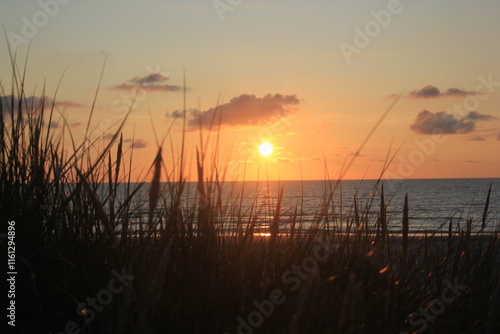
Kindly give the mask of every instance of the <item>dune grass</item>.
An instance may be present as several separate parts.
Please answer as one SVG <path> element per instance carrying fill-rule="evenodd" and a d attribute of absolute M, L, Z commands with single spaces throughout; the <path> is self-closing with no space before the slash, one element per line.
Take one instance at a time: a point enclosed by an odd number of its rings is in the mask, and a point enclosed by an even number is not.
<path fill-rule="evenodd" d="M 437 233 L 413 237 L 408 231 L 411 202 L 405 197 L 400 236 L 389 236 L 383 180 L 375 183 L 374 196 L 362 204 L 356 197 L 345 221 L 332 221 L 329 214 L 340 206 L 332 200 L 341 180 L 325 180 L 325 191 L 313 225 L 307 228 L 301 223 L 300 206 L 290 210 L 282 206 L 286 190 L 280 190 L 278 198 L 267 210 L 272 216 L 267 237 L 256 235 L 257 201 L 246 211 L 242 204 L 243 190 L 231 190 L 230 203 L 224 203 L 225 171 L 217 168 L 218 156 L 207 158 L 207 145 L 218 146 L 217 137 L 210 142 L 209 134 L 201 132 L 197 158 L 196 203 L 186 203 L 185 157 L 182 153 L 175 166 L 166 166 L 162 157 L 166 149 L 160 142 L 156 156 L 151 159 L 149 179 L 137 183 L 131 182 L 133 152 L 124 150 L 121 132 L 125 119 L 119 123 L 112 139 L 99 150 L 100 138 L 69 145 L 74 150 L 68 153 L 63 131 L 71 133 L 67 124 L 57 130 L 47 125 L 59 115 L 54 104 L 46 103 L 43 93 L 38 104 L 28 99 L 24 87 L 26 73 L 18 73 L 13 59 L 13 82 L 9 100 L 0 100 L 0 181 L 2 226 L 9 220 L 16 220 L 18 281 L 17 286 L 18 328 L 27 333 L 69 332 L 67 323 L 75 324 L 74 332 L 89 333 L 390 333 L 422 331 L 429 333 L 498 333 L 500 302 L 499 267 L 499 232 L 471 234 L 471 224 L 499 224 L 488 219 L 489 190 L 482 219 L 477 223 L 470 218 L 464 231 L 452 221 Z M 133 280 L 103 307 L 94 307 L 87 302 L 109 286 L 114 271 L 134 276 Z M 137 230 L 129 223 L 142 212 L 144 207 L 147 211 L 145 227 Z M 452 302 L 442 301 L 444 289 L 451 295 L 449 284 L 461 286 Z M 285 208 L 288 212 L 286 233 L 282 233 Z M 431 306 L 440 311 L 438 315 L 423 312 Z M 147 198 L 137 198 L 147 190 Z M 95 315 L 90 322 L 90 313 L 93 308 Z M 369 214 L 377 207 L 377 215 Z"/>

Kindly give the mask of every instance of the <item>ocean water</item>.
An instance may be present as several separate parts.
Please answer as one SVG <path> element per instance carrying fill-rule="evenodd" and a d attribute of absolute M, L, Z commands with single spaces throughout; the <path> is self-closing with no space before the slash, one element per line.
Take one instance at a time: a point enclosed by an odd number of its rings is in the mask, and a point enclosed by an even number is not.
<path fill-rule="evenodd" d="M 226 233 L 236 229 L 235 222 L 239 219 L 244 222 L 255 221 L 256 232 L 266 233 L 275 214 L 280 189 L 284 190 L 280 211 L 280 230 L 285 233 L 290 230 L 292 221 L 306 229 L 319 221 L 322 229 L 345 229 L 346 223 L 354 217 L 354 199 L 356 198 L 359 214 L 368 213 L 370 226 L 375 226 L 380 206 L 381 185 L 375 180 L 344 180 L 339 182 L 333 181 L 261 181 L 227 182 L 223 183 L 217 220 L 222 222 Z M 472 219 L 473 232 L 478 232 L 481 228 L 483 214 L 490 183 L 492 188 L 485 231 L 494 231 L 500 224 L 500 178 L 494 179 L 429 179 L 389 180 L 383 181 L 388 223 L 390 233 L 399 233 L 401 229 L 404 196 L 408 193 L 409 203 L 410 233 L 431 233 L 437 231 L 442 227 L 443 231 L 448 231 L 448 224 L 453 218 L 453 229 L 465 228 L 468 218 Z M 195 182 L 186 184 L 182 205 L 185 217 L 195 217 L 199 199 Z M 143 210 L 147 213 L 147 188 L 147 183 L 139 195 Z M 168 197 L 169 184 L 163 184 L 163 196 Z M 139 215 L 134 223 L 143 222 L 145 215 Z M 212 193 L 217 193 L 215 188 Z M 211 197 L 216 200 L 216 196 Z"/>

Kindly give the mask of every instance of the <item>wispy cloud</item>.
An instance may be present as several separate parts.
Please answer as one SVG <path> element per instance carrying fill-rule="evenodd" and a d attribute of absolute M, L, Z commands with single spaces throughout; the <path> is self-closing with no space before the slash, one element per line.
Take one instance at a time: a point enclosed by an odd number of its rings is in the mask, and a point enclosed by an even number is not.
<path fill-rule="evenodd" d="M 53 104 L 57 108 L 63 109 L 68 108 L 76 108 L 85 107 L 85 105 L 79 103 L 71 100 L 57 101 L 54 102 L 54 99 L 46 96 L 42 97 L 33 96 L 25 97 L 21 100 L 15 96 L 9 95 L 0 96 L 0 102 L 2 106 L 2 110 L 5 112 L 10 112 L 14 107 L 14 110 L 18 110 L 19 106 L 24 112 L 28 111 L 32 113 L 38 112 L 42 107 L 46 109 L 51 108 Z"/>
<path fill-rule="evenodd" d="M 297 135 L 297 132 L 291 131 L 284 133 L 280 133 L 276 134 L 276 137 L 293 136 Z"/>
<path fill-rule="evenodd" d="M 486 121 L 493 120 L 497 119 L 497 117 L 489 115 L 481 114 L 480 113 L 476 111 L 471 111 L 473 112 L 470 112 L 463 118 L 476 121 L 477 120 L 482 120 Z"/>
<path fill-rule="evenodd" d="M 279 158 L 275 159 L 275 162 L 278 163 L 292 163 L 293 161 L 293 159 L 287 158 Z"/>
<path fill-rule="evenodd" d="M 350 154 L 347 156 L 355 157 L 353 156 L 358 157 L 365 157 L 367 156 L 363 154 L 359 154 L 361 153 L 357 151 L 355 152 L 348 153 Z"/>
<path fill-rule="evenodd" d="M 48 126 L 48 127 L 52 129 L 56 129 L 59 128 L 59 123 L 55 121 L 51 121 Z"/>
<path fill-rule="evenodd" d="M 149 146 L 149 143 L 146 141 L 142 139 L 136 139 L 131 142 L 129 146 L 131 148 L 140 149 L 145 148 Z"/>
<path fill-rule="evenodd" d="M 453 97 L 465 97 L 471 95 L 477 95 L 482 93 L 474 91 L 470 91 L 457 88 L 449 88 L 442 92 L 438 87 L 431 85 L 426 85 L 420 89 L 416 89 L 407 94 L 408 97 L 413 98 L 421 98 L 426 99 L 430 98 Z M 394 94 L 389 97 L 396 97 L 396 95 Z"/>
<path fill-rule="evenodd" d="M 431 85 L 428 85 L 418 90 L 414 90 L 408 94 L 409 96 L 419 98 L 428 98 L 437 97 L 441 95 L 441 94 L 440 90 L 436 87 Z"/>
<path fill-rule="evenodd" d="M 470 95 L 482 94 L 479 92 L 473 91 L 469 91 L 463 90 L 456 88 L 450 88 L 446 90 L 442 95 L 447 96 L 451 96 L 464 97 Z"/>
<path fill-rule="evenodd" d="M 145 148 L 149 146 L 149 142 L 143 139 L 138 139 L 127 138 L 123 139 L 123 144 L 128 144 L 128 148 L 140 149 Z M 103 135 L 103 139 L 106 140 L 111 140 L 114 136 L 114 134 L 110 133 L 106 133 L 108 134 Z"/>
<path fill-rule="evenodd" d="M 324 160 L 323 157 L 317 156 L 312 156 L 310 157 L 291 158 L 285 157 L 279 157 L 273 160 L 274 162 L 279 163 L 294 163 L 298 161 L 306 162 L 309 161 L 322 161 Z M 289 152 L 285 154 L 292 154 Z"/>
<path fill-rule="evenodd" d="M 471 112 L 460 118 L 458 118 L 454 115 L 444 111 L 434 113 L 424 109 L 423 111 L 419 112 L 414 122 L 410 127 L 414 132 L 421 134 L 433 134 L 437 133 L 446 134 L 466 134 L 475 131 L 476 121 L 490 121 L 496 119 L 494 116 L 482 114 L 478 112 Z"/>
<path fill-rule="evenodd" d="M 111 140 L 114 136 L 114 134 L 108 133 L 106 134 L 104 134 L 102 138 L 105 140 Z"/>
<path fill-rule="evenodd" d="M 243 94 L 232 99 L 227 103 L 203 111 L 195 110 L 188 111 L 188 125 L 191 130 L 198 128 L 200 120 L 203 127 L 208 128 L 213 120 L 218 125 L 220 116 L 221 126 L 256 126 L 266 124 L 287 116 L 297 110 L 297 105 L 301 102 L 296 95 L 268 94 L 261 97 L 257 97 L 249 94 Z M 182 114 L 179 110 L 166 114 L 167 117 L 177 117 Z"/>
<path fill-rule="evenodd" d="M 56 101 L 55 106 L 61 108 L 79 108 L 87 106 L 88 105 L 81 104 L 77 102 L 69 100 L 66 100 L 62 101 Z M 50 103 L 52 103 L 52 101 L 54 100 L 50 99 Z"/>
<path fill-rule="evenodd" d="M 181 91 L 184 87 L 179 85 L 174 85 L 167 83 L 170 79 L 159 73 L 152 73 L 144 76 L 138 76 L 130 79 L 116 86 L 112 87 L 112 89 L 117 90 L 127 90 L 138 89 L 142 88 L 153 92 L 172 92 Z"/>
<path fill-rule="evenodd" d="M 69 126 L 73 128 L 77 128 L 82 126 L 82 123 L 80 122 L 71 122 L 70 121 Z"/>

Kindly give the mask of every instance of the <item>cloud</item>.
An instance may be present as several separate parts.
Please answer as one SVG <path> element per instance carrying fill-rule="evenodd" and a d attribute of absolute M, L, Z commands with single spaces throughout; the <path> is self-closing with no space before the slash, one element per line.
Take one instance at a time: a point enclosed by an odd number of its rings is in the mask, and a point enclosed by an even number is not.
<path fill-rule="evenodd" d="M 114 134 L 108 133 L 106 134 L 104 134 L 103 137 L 104 140 L 110 140 L 114 138 Z"/>
<path fill-rule="evenodd" d="M 443 95 L 447 96 L 451 96 L 466 97 L 464 96 L 479 94 L 479 92 L 471 91 L 467 91 L 456 88 L 448 88 Z"/>
<path fill-rule="evenodd" d="M 497 135 L 497 140 L 499 140 L 500 142 L 500 131 Z"/>
<path fill-rule="evenodd" d="M 150 145 L 149 144 L 146 140 L 140 139 L 139 139 L 126 138 L 122 140 L 123 143 L 128 144 L 129 144 L 128 147 L 130 148 L 141 149 L 146 147 Z M 114 134 L 107 134 L 102 137 L 107 140 L 111 140 L 114 136 Z"/>
<path fill-rule="evenodd" d="M 280 133 L 276 134 L 276 137 L 291 136 L 297 135 L 297 132 L 290 131 L 286 133 Z"/>
<path fill-rule="evenodd" d="M 116 86 L 112 87 L 112 89 L 117 90 L 129 90 L 142 88 L 148 91 L 158 92 L 162 91 L 167 92 L 172 92 L 179 91 L 183 90 L 183 86 L 169 84 L 166 82 L 170 79 L 159 73 L 152 73 L 141 77 L 138 76 L 128 80 Z"/>
<path fill-rule="evenodd" d="M 486 141 L 487 139 L 485 137 L 481 136 L 474 136 L 470 138 L 469 139 L 469 140 L 474 141 Z"/>
<path fill-rule="evenodd" d="M 66 108 L 78 108 L 85 107 L 86 105 L 78 103 L 74 101 L 68 100 L 64 100 L 66 101 L 56 101 L 55 105 L 57 107 L 65 109 Z M 51 99 L 50 99 L 51 103 L 50 101 L 51 104 L 53 100 Z"/>
<path fill-rule="evenodd" d="M 451 114 L 445 111 L 434 113 L 424 109 L 423 111 L 419 112 L 413 124 L 410 125 L 411 130 L 420 134 L 434 134 L 438 133 L 443 134 L 465 134 L 473 132 L 477 121 L 487 121 L 496 119 L 496 117 L 475 112 L 470 112 L 461 118 L 458 118 Z"/>
<path fill-rule="evenodd" d="M 59 123 L 55 121 L 52 121 L 50 122 L 48 127 L 52 129 L 56 129 L 59 128 Z"/>
<path fill-rule="evenodd" d="M 434 86 L 428 85 L 426 86 L 425 86 L 419 90 L 415 90 L 409 93 L 409 97 L 410 96 L 418 98 L 424 98 L 437 97 L 441 95 L 441 94 L 440 90 L 436 87 Z"/>
<path fill-rule="evenodd" d="M 131 147 L 135 144 L 134 143 L 138 144 L 138 146 L 141 146 L 141 143 L 148 144 L 147 142 L 141 139 L 135 140 L 135 141 L 131 138 L 123 138 L 122 141 L 125 144 L 129 143 L 129 147 Z M 103 140 L 108 140 L 106 141 L 112 140 L 115 136 L 115 134 L 113 133 L 107 133 L 102 136 Z M 140 148 L 142 147 L 137 147 L 133 146 L 136 148 Z M 119 138 L 120 136 L 116 137 Z"/>
<path fill-rule="evenodd" d="M 130 148 L 141 149 L 146 147 L 150 144 L 148 142 L 142 139 L 138 139 L 133 141 L 132 141 L 129 146 Z"/>
<path fill-rule="evenodd" d="M 470 95 L 475 95 L 480 93 L 473 91 L 468 91 L 457 88 L 448 88 L 446 91 L 442 92 L 437 86 L 427 85 L 422 88 L 418 90 L 411 91 L 408 95 L 409 97 L 418 98 L 433 98 L 453 96 L 458 97 L 464 97 Z"/>
<path fill-rule="evenodd" d="M 82 123 L 80 122 L 73 122 L 69 123 L 70 127 L 75 128 L 81 127 L 82 125 Z"/>
<path fill-rule="evenodd" d="M 204 111 L 192 110 L 188 111 L 188 126 L 192 129 L 198 128 L 200 120 L 204 127 L 207 128 L 213 123 L 218 124 L 220 118 L 221 126 L 256 126 L 266 124 L 287 116 L 295 111 L 297 106 L 300 102 L 296 95 L 268 94 L 262 97 L 258 97 L 248 94 L 243 94 L 233 98 L 229 102 Z M 177 117 L 183 114 L 179 111 L 175 111 L 171 113 L 167 113 L 166 117 Z"/>
<path fill-rule="evenodd" d="M 129 148 L 140 149 L 145 148 L 150 145 L 149 144 L 146 140 L 140 139 L 138 139 L 126 138 L 121 141 L 125 144 L 129 144 L 128 146 Z M 111 140 L 114 136 L 114 134 L 108 133 L 103 136 L 104 141 L 105 140 Z"/>
<path fill-rule="evenodd" d="M 292 163 L 293 161 L 292 159 L 286 158 L 279 158 L 275 159 L 275 162 L 278 163 Z"/>
<path fill-rule="evenodd" d="M 0 96 L 0 102 L 2 106 L 2 110 L 5 112 L 10 112 L 13 105 L 16 112 L 20 106 L 24 112 L 27 110 L 33 113 L 39 111 L 42 107 L 47 108 L 51 108 L 53 104 L 54 104 L 55 108 L 78 108 L 86 106 L 71 100 L 60 101 L 56 101 L 54 103 L 54 99 L 46 96 L 39 97 L 35 96 L 24 97 L 22 101 L 17 97 L 10 95 L 6 95 L 4 96 Z"/>
<path fill-rule="evenodd" d="M 36 125 L 34 124 L 38 125 L 38 124 L 45 128 L 52 129 L 57 129 L 61 128 L 62 124 L 65 124 L 61 121 L 50 121 L 48 124 L 45 119 L 44 121 L 42 118 L 41 123 L 39 123 L 39 119 L 35 117 L 36 118 L 27 118 L 26 120 L 29 124 Z"/>
<path fill-rule="evenodd" d="M 473 111 L 463 117 L 469 120 L 485 120 L 483 121 L 495 120 L 496 118 L 496 117 L 489 115 L 480 114 L 479 112 Z"/>

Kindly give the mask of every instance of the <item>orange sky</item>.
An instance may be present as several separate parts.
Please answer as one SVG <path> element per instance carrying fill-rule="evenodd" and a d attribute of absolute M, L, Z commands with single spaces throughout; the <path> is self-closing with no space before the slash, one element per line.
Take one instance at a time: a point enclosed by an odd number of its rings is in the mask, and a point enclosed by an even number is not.
<path fill-rule="evenodd" d="M 2 96 L 10 95 L 11 73 L 6 43 L 17 50 L 21 65 L 31 42 L 27 72 L 28 91 L 39 97 L 45 84 L 47 96 L 53 96 L 62 73 L 66 70 L 56 98 L 59 108 L 66 116 L 76 139 L 81 141 L 104 59 L 107 59 L 92 125 L 94 139 L 114 131 L 113 126 L 126 112 L 135 93 L 136 101 L 123 133 L 128 149 L 134 147 L 135 177 L 145 176 L 158 148 L 154 131 L 161 140 L 177 117 L 165 141 L 164 156 L 167 171 L 175 170 L 181 147 L 184 73 L 186 80 L 187 130 L 185 148 L 187 177 L 195 180 L 195 153 L 200 144 L 197 128 L 201 117 L 207 148 L 207 171 L 212 168 L 215 154 L 219 170 L 227 170 L 226 180 L 245 179 L 322 179 L 327 175 L 338 178 L 342 169 L 356 155 L 351 166 L 342 176 L 347 179 L 379 177 L 388 153 L 395 156 L 387 172 L 390 178 L 500 177 L 500 67 L 499 2 L 468 2 L 376 1 L 355 4 L 342 1 L 317 1 L 314 5 L 299 1 L 243 1 L 234 6 L 223 0 L 179 2 L 139 1 L 19 1 L 0 2 L 0 21 L 5 25 L 7 38 L 0 41 L 0 65 Z M 399 93 L 403 94 L 361 150 L 357 151 Z M 267 158 L 257 155 L 257 147 L 263 140 L 272 143 L 275 151 Z M 208 131 L 208 123 L 221 119 L 220 131 Z M 60 131 L 63 126 L 60 119 L 54 126 Z"/>

